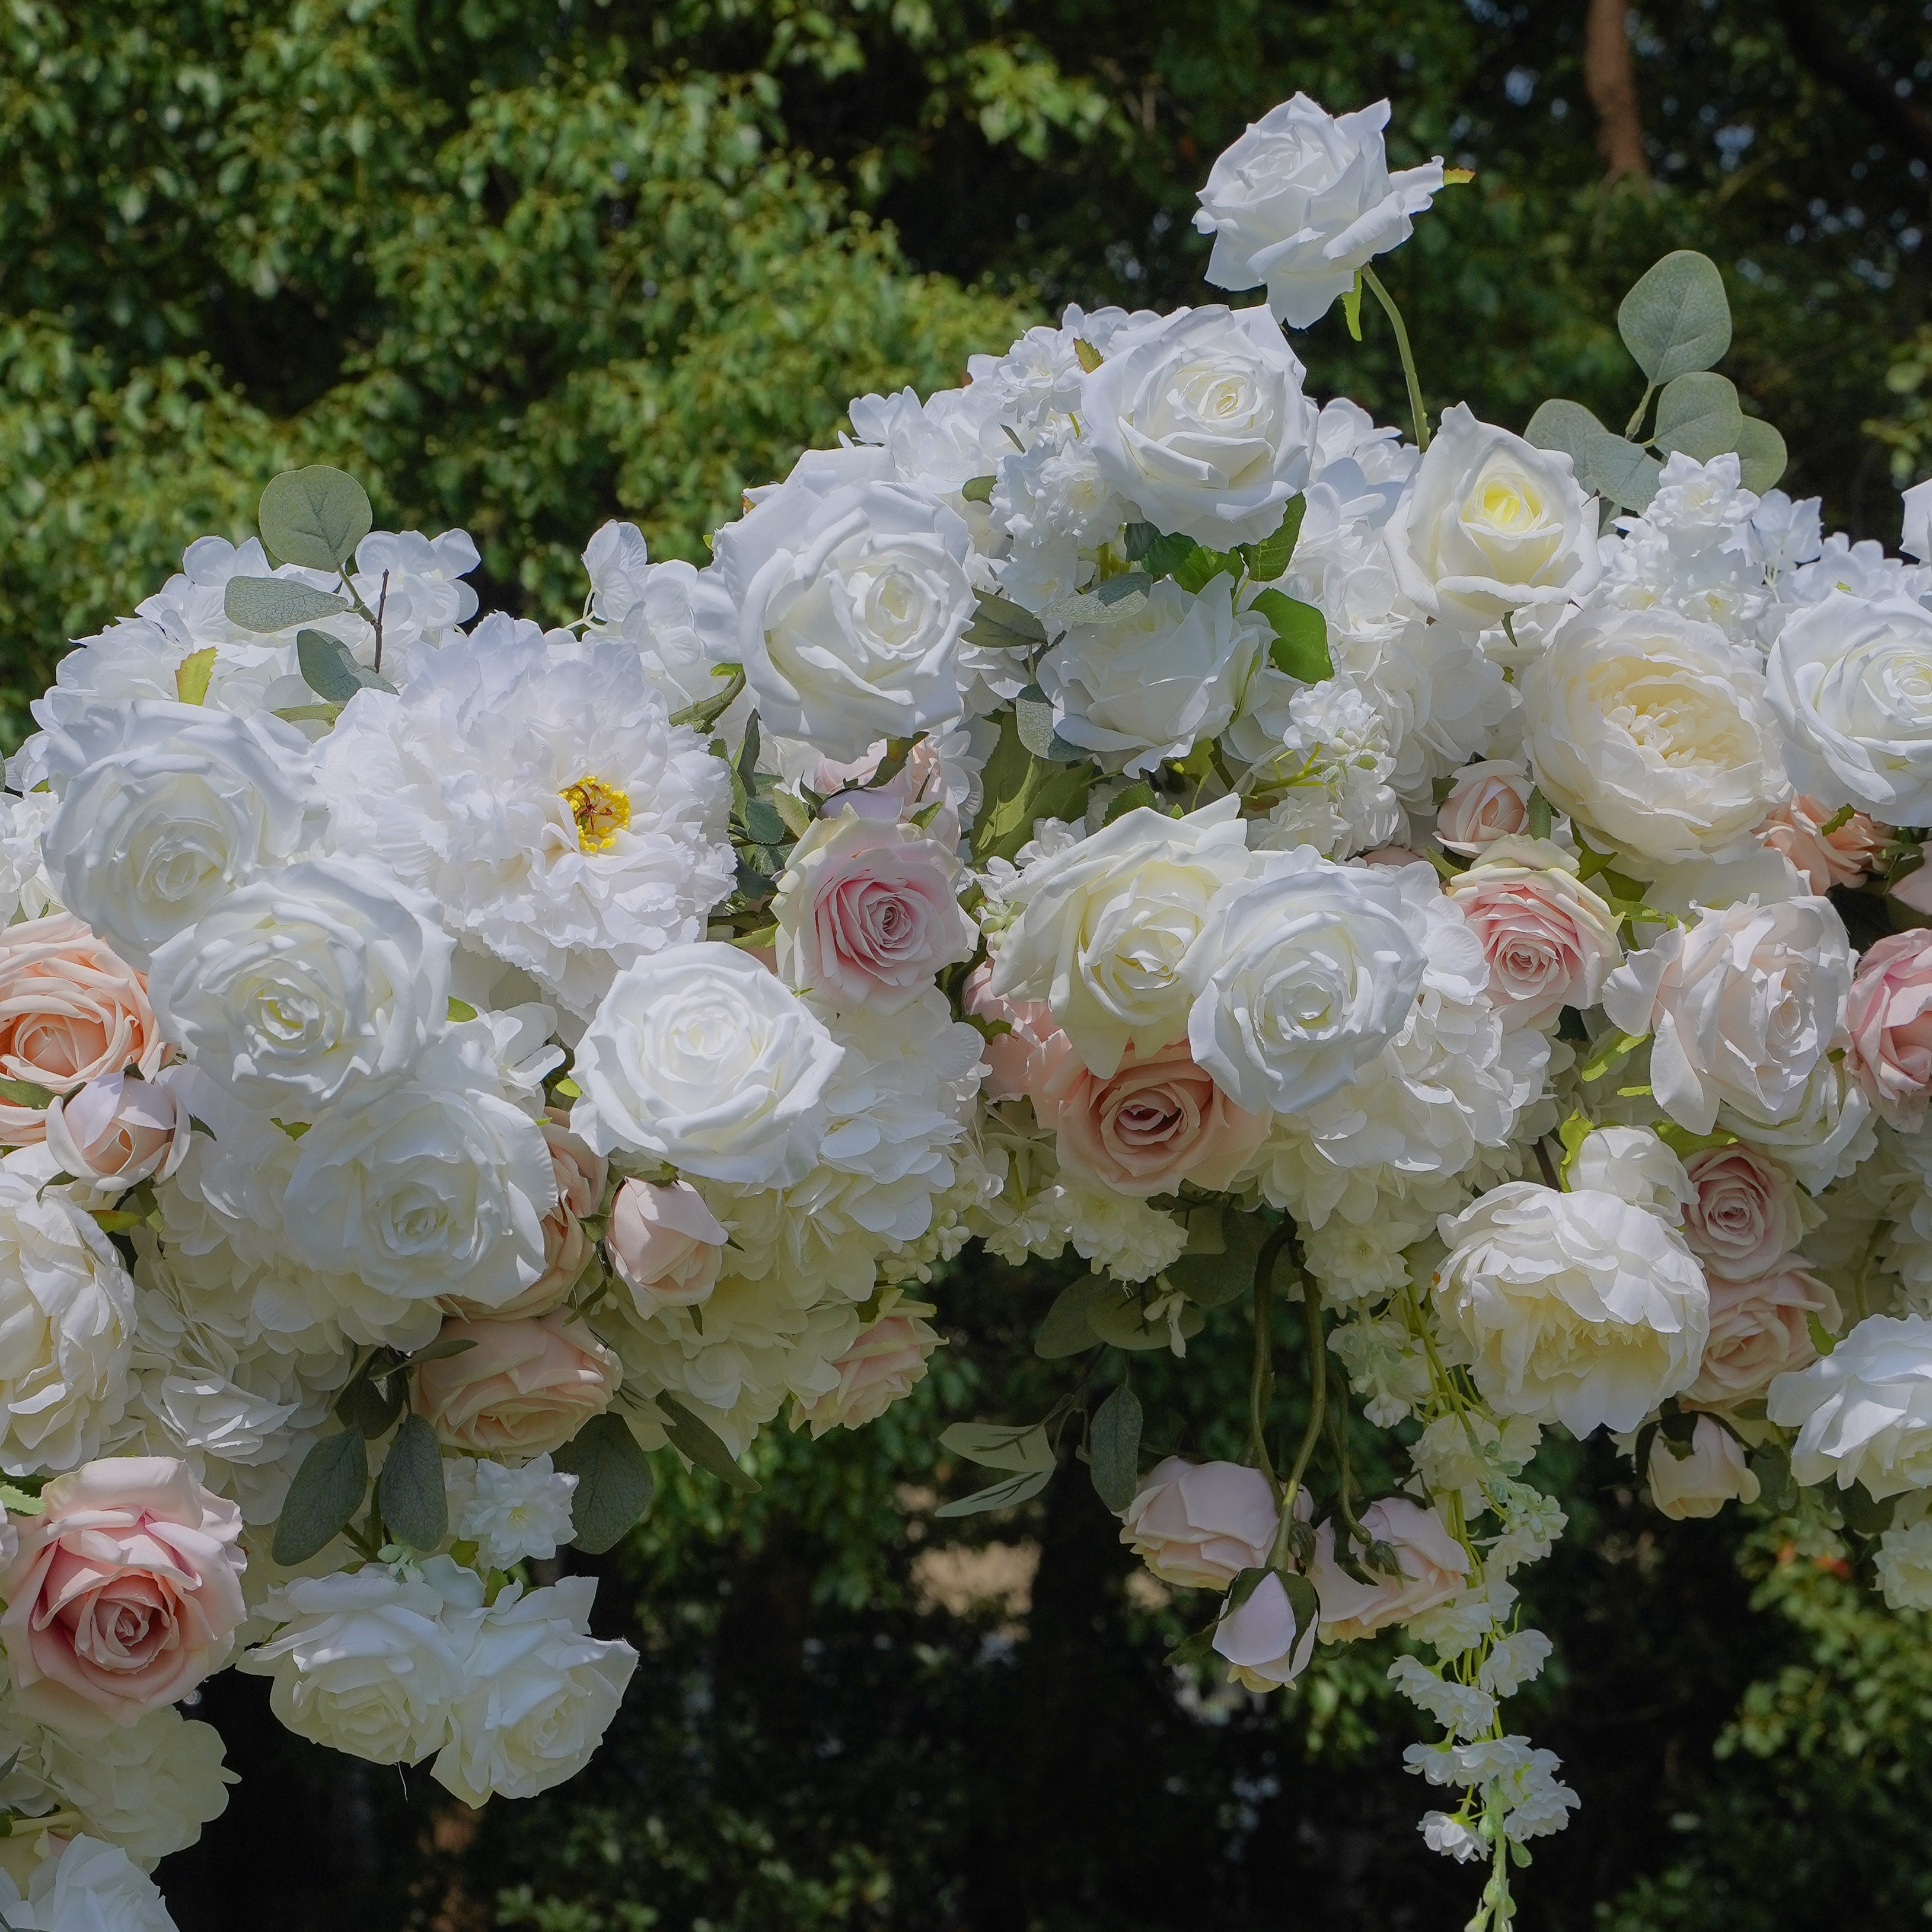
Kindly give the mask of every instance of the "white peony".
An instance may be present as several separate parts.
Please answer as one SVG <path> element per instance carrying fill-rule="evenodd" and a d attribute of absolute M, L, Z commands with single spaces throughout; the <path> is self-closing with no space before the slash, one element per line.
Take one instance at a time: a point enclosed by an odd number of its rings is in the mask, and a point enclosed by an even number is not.
<path fill-rule="evenodd" d="M 1576 1191 L 1607 1193 L 1658 1216 L 1675 1228 L 1684 1226 L 1687 1210 L 1697 1201 L 1697 1193 L 1678 1154 L 1649 1127 L 1611 1124 L 1597 1126 L 1587 1133 L 1570 1162 L 1564 1179 L 1568 1187 Z"/>
<path fill-rule="evenodd" d="M 1770 1384 L 1766 1411 L 1772 1423 L 1799 1431 L 1792 1450 L 1792 1473 L 1800 1484 L 1820 1485 L 1834 1478 L 1841 1490 L 1860 1482 L 1875 1499 L 1932 1486 L 1932 1319 L 1916 1313 L 1903 1317 L 1874 1315 L 1858 1323 L 1825 1355 L 1803 1370 L 1779 1375 Z"/>
<path fill-rule="evenodd" d="M 1434 1276 L 1433 1304 L 1446 1330 L 1466 1353 L 1478 1391 L 1501 1414 L 1562 1423 L 1580 1438 L 1601 1426 L 1616 1432 L 1634 1428 L 1659 1402 L 1687 1388 L 1697 1374 L 1708 1329 L 1708 1293 L 1702 1273 L 1679 1237 L 1656 1216 L 1606 1192 L 1559 1192 L 1518 1181 L 1496 1187 L 1456 1217 L 1444 1216 L 1438 1232 L 1450 1251 Z"/>
<path fill-rule="evenodd" d="M 505 1570 L 526 1557 L 548 1560 L 573 1538 L 572 1504 L 579 1478 L 555 1470 L 550 1454 L 541 1454 L 514 1468 L 493 1460 L 465 1456 L 446 1458 L 443 1466 L 451 1530 L 455 1538 L 476 1543 L 489 1568 Z"/>
<path fill-rule="evenodd" d="M 81 1738 L 56 1730 L 41 1730 L 25 1753 L 64 1802 L 80 1813 L 86 1832 L 118 1846 L 146 1870 L 169 1854 L 196 1842 L 204 1825 L 222 1814 L 227 1804 L 227 1786 L 238 1779 L 225 1766 L 222 1738 L 213 1725 L 184 1718 L 176 1708 L 164 1705 L 130 1727 L 112 1727 L 103 1736 Z"/>
<path fill-rule="evenodd" d="M 24 1898 L 11 1876 L 0 1871 L 0 1918 L 14 1932 L 176 1932 L 176 1927 L 157 1887 L 122 1848 L 82 1833 L 52 1850 L 34 1869 Z"/>
<path fill-rule="evenodd" d="M 1238 290 L 1264 283 L 1270 307 L 1285 325 L 1304 328 L 1319 320 L 1373 256 L 1395 248 L 1411 236 L 1412 215 L 1426 210 L 1444 182 L 1442 160 L 1390 172 L 1382 139 L 1390 108 L 1385 100 L 1338 118 L 1299 92 L 1252 124 L 1216 160 L 1199 199 L 1196 228 L 1215 238 L 1205 278 L 1215 286 Z"/>

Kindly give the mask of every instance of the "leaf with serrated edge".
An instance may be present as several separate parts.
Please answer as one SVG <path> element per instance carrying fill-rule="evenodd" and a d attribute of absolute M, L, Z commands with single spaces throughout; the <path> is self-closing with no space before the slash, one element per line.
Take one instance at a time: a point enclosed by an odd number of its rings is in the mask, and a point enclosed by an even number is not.
<path fill-rule="evenodd" d="M 1015 1476 L 1006 1481 L 940 1506 L 934 1513 L 936 1518 L 955 1519 L 1018 1504 L 1039 1494 L 1051 1479 L 1054 1471 L 1048 1469 Z"/>
<path fill-rule="evenodd" d="M 1042 1424 L 1014 1425 L 982 1423 L 962 1423 L 950 1425 L 940 1436 L 940 1444 L 954 1454 L 985 1466 L 1022 1472 L 1052 1468 L 1055 1461 L 1052 1444 Z"/>
<path fill-rule="evenodd" d="M 264 490 L 258 511 L 258 524 L 263 543 L 273 556 L 285 562 L 320 570 L 335 570 L 349 559 L 374 524 L 371 506 L 363 487 L 346 472 L 327 466 L 315 465 L 278 474 Z"/>
<path fill-rule="evenodd" d="M 209 645 L 186 656 L 177 668 L 176 675 L 176 695 L 180 703 L 196 705 L 204 704 L 219 652 L 216 646 Z"/>
<path fill-rule="evenodd" d="M 448 1532 L 448 1514 L 441 1455 L 434 1429 L 423 1416 L 412 1413 L 406 1415 L 389 1448 L 378 1479 L 377 1492 L 382 1518 L 392 1539 L 419 1551 L 434 1551 Z"/>
<path fill-rule="evenodd" d="M 578 1480 L 572 1499 L 573 1540 L 578 1549 L 593 1556 L 613 1547 L 646 1512 L 654 1495 L 654 1480 L 650 1463 L 634 1435 L 620 1417 L 606 1412 L 586 1424 L 573 1438 L 554 1454 L 554 1466 L 561 1472 L 576 1474 Z"/>
<path fill-rule="evenodd" d="M 350 1522 L 362 1504 L 368 1485 L 368 1455 L 362 1435 L 352 1430 L 321 1438 L 309 1450 L 292 1482 L 277 1523 L 271 1552 L 275 1562 L 286 1568 L 298 1564 L 322 1550 Z"/>

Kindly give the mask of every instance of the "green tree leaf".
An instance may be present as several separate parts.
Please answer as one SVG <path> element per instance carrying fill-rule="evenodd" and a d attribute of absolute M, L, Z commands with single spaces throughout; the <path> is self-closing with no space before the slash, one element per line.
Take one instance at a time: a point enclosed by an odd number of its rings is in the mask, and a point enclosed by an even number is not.
<path fill-rule="evenodd" d="M 1694 372 L 1675 378 L 1664 388 L 1658 398 L 1653 434 L 1655 443 L 1665 451 L 1682 453 L 1702 463 L 1734 449 L 1744 425 L 1736 387 L 1726 377 L 1709 372 Z"/>
<path fill-rule="evenodd" d="M 1327 640 L 1325 617 L 1318 608 L 1275 589 L 1264 589 L 1255 595 L 1251 606 L 1266 618 L 1274 631 L 1274 640 L 1270 647 L 1270 660 L 1276 669 L 1308 683 L 1319 682 L 1334 675 Z"/>
<path fill-rule="evenodd" d="M 378 1479 L 377 1495 L 382 1520 L 392 1539 L 419 1551 L 434 1551 L 448 1532 L 448 1514 L 442 1457 L 434 1429 L 424 1417 L 413 1412 L 405 1416 L 388 1449 Z"/>
<path fill-rule="evenodd" d="M 280 578 L 237 577 L 229 579 L 224 590 L 224 615 L 238 628 L 259 633 L 275 632 L 336 615 L 350 608 L 344 598 L 304 584 Z"/>
<path fill-rule="evenodd" d="M 1048 640 L 1047 631 L 1037 616 L 1015 602 L 994 593 L 982 592 L 978 598 L 975 613 L 964 634 L 965 641 L 983 647 L 1030 650 L 1045 646 Z"/>
<path fill-rule="evenodd" d="M 1282 524 L 1270 536 L 1258 542 L 1238 546 L 1238 552 L 1246 562 L 1250 576 L 1263 584 L 1280 578 L 1290 564 L 1306 510 L 1306 496 L 1298 492 L 1286 505 Z"/>
<path fill-rule="evenodd" d="M 577 1547 L 591 1555 L 613 1547 L 645 1515 L 653 1498 L 655 1483 L 649 1460 L 622 1418 L 608 1412 L 591 1419 L 553 1457 L 556 1468 L 579 1478 L 572 1501 L 573 1540 Z"/>
<path fill-rule="evenodd" d="M 1090 1451 L 1094 1486 L 1104 1504 L 1117 1514 L 1126 1510 L 1139 1488 L 1139 1448 L 1142 1425 L 1142 1406 L 1130 1385 L 1124 1381 L 1107 1398 L 1094 1414 L 1091 1426 Z"/>
<path fill-rule="evenodd" d="M 1001 714 L 999 739 L 982 773 L 983 804 L 972 835 L 972 854 L 976 863 L 982 866 L 993 856 L 1010 860 L 1031 838 L 1036 821 L 1048 816 L 1071 820 L 1084 813 L 1086 796 L 1099 773 L 1090 762 L 1060 764 L 1036 758 L 1022 743 L 1013 713 L 1010 710 Z"/>
<path fill-rule="evenodd" d="M 258 512 L 258 524 L 265 547 L 280 561 L 314 569 L 334 570 L 342 567 L 373 526 L 372 509 L 367 494 L 355 478 L 340 470 L 319 465 L 280 472 L 263 489 Z"/>
<path fill-rule="evenodd" d="M 368 1486 L 369 1473 L 366 1448 L 361 1432 L 352 1430 L 320 1438 L 309 1450 L 292 1480 L 276 1525 L 271 1552 L 276 1563 L 286 1567 L 297 1565 L 321 1550 L 347 1526 L 362 1505 Z"/>
<path fill-rule="evenodd" d="M 1618 310 L 1618 328 L 1626 346 L 1652 385 L 1663 386 L 1688 373 L 1710 369 L 1726 354 L 1732 338 L 1730 312 L 1721 276 L 1710 258 L 1695 251 L 1680 249 L 1664 256 L 1628 292 Z"/>

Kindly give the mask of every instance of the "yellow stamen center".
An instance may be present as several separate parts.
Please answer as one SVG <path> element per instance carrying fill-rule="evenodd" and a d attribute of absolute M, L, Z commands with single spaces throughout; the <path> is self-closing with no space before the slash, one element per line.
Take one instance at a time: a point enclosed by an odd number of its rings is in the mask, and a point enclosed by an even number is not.
<path fill-rule="evenodd" d="M 578 830 L 580 850 L 586 853 L 608 850 L 631 821 L 632 808 L 628 794 L 607 784 L 595 776 L 586 776 L 563 788 L 560 794 L 570 808 Z"/>

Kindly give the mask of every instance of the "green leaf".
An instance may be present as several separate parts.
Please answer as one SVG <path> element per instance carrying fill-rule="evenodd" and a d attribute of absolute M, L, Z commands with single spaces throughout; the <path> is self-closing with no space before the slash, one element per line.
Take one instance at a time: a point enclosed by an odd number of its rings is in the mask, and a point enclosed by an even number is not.
<path fill-rule="evenodd" d="M 258 523 L 263 543 L 272 555 L 283 562 L 325 571 L 340 568 L 373 524 L 370 501 L 362 485 L 344 471 L 320 465 L 280 473 L 264 489 L 258 512 Z"/>
<path fill-rule="evenodd" d="M 218 647 L 211 645 L 188 655 L 177 668 L 176 676 L 176 694 L 180 703 L 201 706 L 205 701 L 218 655 Z"/>
<path fill-rule="evenodd" d="M 1788 454 L 1784 438 L 1772 424 L 1760 418 L 1746 417 L 1732 446 L 1739 457 L 1742 487 L 1760 494 L 1775 487 L 1785 472 Z"/>
<path fill-rule="evenodd" d="M 1030 650 L 1045 646 L 1048 640 L 1047 631 L 1037 616 L 1013 601 L 994 593 L 987 592 L 979 595 L 974 617 L 964 633 L 964 642 L 989 648 Z"/>
<path fill-rule="evenodd" d="M 1160 534 L 1156 526 L 1144 521 L 1136 520 L 1127 523 L 1123 528 L 1120 542 L 1124 554 L 1131 563 L 1142 560 L 1159 539 Z"/>
<path fill-rule="evenodd" d="M 1151 1326 L 1145 1321 L 1139 1294 L 1115 1286 L 1108 1295 L 1096 1300 L 1088 1312 L 1088 1325 L 1103 1341 L 1130 1352 L 1164 1349 L 1171 1346 L 1172 1330 L 1166 1316 Z M 1205 1321 L 1198 1308 L 1190 1304 L 1178 1317 L 1178 1331 L 1184 1340 L 1201 1332 Z"/>
<path fill-rule="evenodd" d="M 1106 1399 L 1095 1413 L 1091 1426 L 1090 1449 L 1093 1484 L 1102 1502 L 1117 1515 L 1126 1510 L 1139 1488 L 1139 1448 L 1142 1426 L 1142 1407 L 1130 1385 L 1124 1381 Z"/>
<path fill-rule="evenodd" d="M 451 1023 L 461 1023 L 476 1019 L 478 1016 L 477 1010 L 468 1003 L 452 996 L 447 1002 L 447 1018 Z"/>
<path fill-rule="evenodd" d="M 1609 1034 L 1579 1070 L 1578 1078 L 1588 1083 L 1601 1078 L 1628 1058 L 1629 1054 L 1648 1037 L 1648 1034 L 1633 1034 L 1617 1031 Z"/>
<path fill-rule="evenodd" d="M 722 1438 L 689 1408 L 668 1393 L 659 1390 L 651 1397 L 664 1420 L 670 1444 L 692 1463 L 718 1477 L 731 1487 L 744 1493 L 755 1493 L 761 1486 L 740 1467 Z"/>
<path fill-rule="evenodd" d="M 1290 564 L 1307 507 L 1305 496 L 1298 492 L 1286 506 L 1282 522 L 1273 535 L 1259 542 L 1238 546 L 1238 554 L 1245 560 L 1250 575 L 1258 581 L 1268 582 L 1281 577 Z"/>
<path fill-rule="evenodd" d="M 0 1508 L 11 1514 L 22 1515 L 44 1514 L 46 1506 L 43 1499 L 10 1482 L 0 1481 Z"/>
<path fill-rule="evenodd" d="M 275 709 L 273 715 L 285 721 L 295 723 L 316 722 L 332 725 L 340 716 L 343 706 L 338 704 L 317 704 Z"/>
<path fill-rule="evenodd" d="M 1270 649 L 1270 658 L 1275 668 L 1306 683 L 1318 683 L 1334 675 L 1327 640 L 1325 618 L 1318 608 L 1271 588 L 1256 593 L 1251 605 L 1270 623 L 1276 635 Z"/>
<path fill-rule="evenodd" d="M 394 693 L 395 686 L 356 661 L 345 642 L 332 634 L 305 628 L 297 634 L 298 664 L 304 680 L 318 695 L 332 704 L 343 704 L 365 687 Z"/>
<path fill-rule="evenodd" d="M 1298 1634 L 1319 1624 L 1320 1617 L 1319 1598 L 1313 1585 L 1305 1575 L 1295 1571 L 1277 1571 L 1295 1618 Z"/>
<path fill-rule="evenodd" d="M 1100 367 L 1103 358 L 1096 347 L 1085 339 L 1076 338 L 1073 345 L 1076 356 L 1084 371 L 1091 373 Z"/>
<path fill-rule="evenodd" d="M 1156 578 L 1170 575 L 1197 549 L 1202 548 L 1194 538 L 1177 532 L 1160 535 L 1142 550 L 1139 561 L 1149 575 Z"/>
<path fill-rule="evenodd" d="M 1361 341 L 1360 311 L 1364 290 L 1362 275 L 1358 269 L 1352 286 L 1342 298 L 1346 324 L 1352 340 L 1358 344 Z"/>
<path fill-rule="evenodd" d="M 1224 573 L 1238 580 L 1241 574 L 1241 558 L 1234 551 L 1219 551 L 1197 543 L 1171 572 L 1174 581 L 1192 595 L 1198 595 L 1216 576 Z"/>
<path fill-rule="evenodd" d="M 1037 684 L 1029 684 L 1021 690 L 1014 700 L 1014 716 L 1020 740 L 1028 752 L 1040 758 L 1050 758 L 1056 738 L 1054 707 L 1042 689 Z"/>
<path fill-rule="evenodd" d="M 712 677 L 726 680 L 724 689 L 672 713 L 669 722 L 674 725 L 688 725 L 702 736 L 707 733 L 744 689 L 746 680 L 742 664 L 725 662 L 712 668 Z"/>
<path fill-rule="evenodd" d="M 1899 1498 L 1895 1496 L 1875 1501 L 1862 1482 L 1841 1492 L 1839 1499 L 1846 1525 L 1861 1536 L 1877 1536 L 1889 1527 Z"/>
<path fill-rule="evenodd" d="M 961 1423 L 951 1425 L 940 1435 L 940 1444 L 955 1454 L 985 1466 L 1024 1473 L 1052 1470 L 1056 1462 L 1053 1448 L 1043 1424 L 1014 1425 L 983 1423 Z"/>
<path fill-rule="evenodd" d="M 1706 372 L 1694 372 L 1677 377 L 1666 386 L 1658 397 L 1653 436 L 1655 444 L 1665 451 L 1684 454 L 1701 463 L 1733 450 L 1744 425 L 1735 385 L 1723 376 Z"/>
<path fill-rule="evenodd" d="M 1034 1343 L 1035 1353 L 1043 1359 L 1060 1360 L 1081 1354 L 1100 1345 L 1100 1338 L 1089 1324 L 1088 1312 L 1102 1297 L 1118 1292 L 1115 1285 L 1100 1274 L 1092 1273 L 1073 1282 L 1058 1295 L 1044 1319 Z"/>
<path fill-rule="evenodd" d="M 441 1454 L 434 1429 L 424 1417 L 412 1412 L 405 1417 L 388 1450 L 378 1480 L 377 1496 L 382 1520 L 392 1539 L 418 1551 L 434 1551 L 448 1532 L 448 1514 Z"/>
<path fill-rule="evenodd" d="M 1709 369 L 1726 353 L 1732 337 L 1730 312 L 1720 274 L 1707 256 L 1682 249 L 1666 255 L 1642 276 L 1625 296 L 1618 310 L 1618 327 L 1624 344 L 1652 384 L 1663 386 L 1685 374 Z"/>
<path fill-rule="evenodd" d="M 1006 1481 L 940 1506 L 934 1513 L 936 1518 L 955 1519 L 1016 1505 L 1040 1493 L 1051 1479 L 1054 1471 L 1049 1469 L 1013 1476 Z"/>
<path fill-rule="evenodd" d="M 1590 487 L 1583 479 L 1586 452 L 1594 438 L 1610 434 L 1591 410 L 1568 399 L 1552 398 L 1540 404 L 1525 430 L 1526 439 L 1537 447 L 1567 453 L 1573 458 L 1580 482 L 1586 488 Z"/>
<path fill-rule="evenodd" d="M 352 1430 L 319 1439 L 308 1452 L 291 1484 L 276 1525 L 272 1550 L 274 1561 L 286 1568 L 298 1564 L 323 1549 L 350 1522 L 362 1503 L 370 1477 L 363 1436 Z"/>
<path fill-rule="evenodd" d="M 1102 817 L 1103 828 L 1131 811 L 1153 807 L 1156 796 L 1150 783 L 1143 778 L 1126 787 L 1108 803 Z"/>
<path fill-rule="evenodd" d="M 1551 839 L 1553 827 L 1553 812 L 1550 802 L 1538 788 L 1532 788 L 1528 802 L 1528 829 L 1530 837 L 1541 841 Z"/>
<path fill-rule="evenodd" d="M 349 1428 L 359 1432 L 367 1440 L 379 1439 L 393 1426 L 406 1406 L 406 1394 L 402 1376 L 395 1372 L 379 1374 L 367 1372 L 357 1374 L 341 1390 L 333 1405 L 334 1414 Z"/>
<path fill-rule="evenodd" d="M 1586 487 L 1619 506 L 1640 512 L 1647 508 L 1654 494 L 1662 466 L 1658 460 L 1638 446 L 1606 430 L 1590 440 L 1579 473 Z"/>
<path fill-rule="evenodd" d="M 238 628 L 259 633 L 275 632 L 338 614 L 350 608 L 345 599 L 337 595 L 293 580 L 272 578 L 238 577 L 229 579 L 224 589 L 224 616 Z"/>
<path fill-rule="evenodd" d="M 992 474 L 970 478 L 962 485 L 960 492 L 962 500 L 968 502 L 988 503 L 997 478 Z"/>
<path fill-rule="evenodd" d="M 451 1358 L 472 1349 L 478 1346 L 477 1340 L 470 1337 L 442 1337 L 412 1354 L 407 1359 L 412 1366 Z"/>
<path fill-rule="evenodd" d="M 43 1110 L 50 1106 L 56 1096 L 51 1090 L 34 1083 L 12 1078 L 0 1078 L 0 1098 L 19 1106 Z"/>
<path fill-rule="evenodd" d="M 1197 1208 L 1189 1216 L 1190 1240 L 1188 1250 L 1163 1272 L 1163 1278 L 1198 1306 L 1211 1308 L 1226 1304 L 1251 1291 L 1259 1251 L 1268 1230 L 1254 1216 Z"/>
<path fill-rule="evenodd" d="M 1035 758 L 1020 740 L 1017 722 L 1010 710 L 1000 716 L 1000 737 L 982 773 L 983 802 L 973 832 L 972 854 L 976 864 L 982 866 L 993 856 L 1011 860 L 1031 838 L 1036 821 L 1047 816 L 1073 821 L 1084 813 L 1087 794 L 1099 775 L 1090 763 L 1058 764 Z"/>
<path fill-rule="evenodd" d="M 644 1515 L 653 1498 L 655 1480 L 648 1460 L 631 1430 L 620 1417 L 607 1412 L 587 1422 L 572 1440 L 554 1454 L 554 1466 L 579 1478 L 572 1501 L 573 1540 L 578 1549 L 593 1556 L 612 1548 Z"/>

